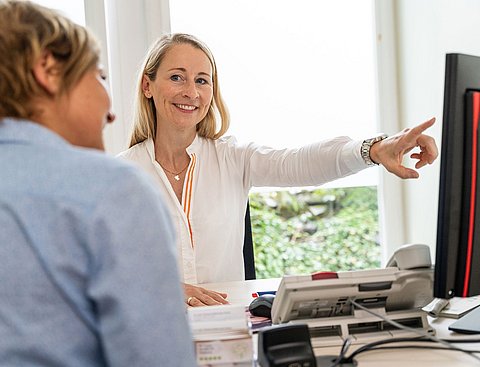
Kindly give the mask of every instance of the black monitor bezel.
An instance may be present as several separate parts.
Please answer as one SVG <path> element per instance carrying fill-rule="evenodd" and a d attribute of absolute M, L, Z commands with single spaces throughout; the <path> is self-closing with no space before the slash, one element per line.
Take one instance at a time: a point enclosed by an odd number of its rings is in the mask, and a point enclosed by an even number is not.
<path fill-rule="evenodd" d="M 434 296 L 440 298 L 450 298 L 456 296 L 474 295 L 480 293 L 480 286 L 468 289 L 464 292 L 463 286 L 464 274 L 464 262 L 466 249 L 465 238 L 461 239 L 465 231 L 465 214 L 467 202 L 465 186 L 468 185 L 468 159 L 465 159 L 466 148 L 469 144 L 466 123 L 467 115 L 466 100 L 468 91 L 480 90 L 480 57 L 455 53 L 446 55 L 444 102 L 442 140 L 440 162 L 441 160 L 437 228 L 437 236 L 434 289 Z M 476 248 L 480 251 L 480 241 L 477 240 L 478 244 Z M 474 269 L 477 273 L 480 269 Z"/>

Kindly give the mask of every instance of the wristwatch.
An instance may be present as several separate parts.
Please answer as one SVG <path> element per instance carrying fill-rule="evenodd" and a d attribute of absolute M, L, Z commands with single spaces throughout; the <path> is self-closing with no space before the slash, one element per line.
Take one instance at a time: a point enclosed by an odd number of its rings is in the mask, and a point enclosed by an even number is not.
<path fill-rule="evenodd" d="M 370 155 L 370 151 L 371 147 L 374 143 L 378 142 L 387 138 L 389 136 L 386 134 L 382 134 L 375 137 L 364 140 L 361 146 L 361 155 L 365 163 L 369 166 L 374 166 L 379 164 L 377 163 L 376 163 L 371 159 Z"/>

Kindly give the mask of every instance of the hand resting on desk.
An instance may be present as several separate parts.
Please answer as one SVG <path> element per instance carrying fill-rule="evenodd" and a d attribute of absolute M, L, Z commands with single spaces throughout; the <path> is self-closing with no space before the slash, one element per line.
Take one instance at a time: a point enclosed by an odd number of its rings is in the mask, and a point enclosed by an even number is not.
<path fill-rule="evenodd" d="M 183 283 L 184 292 L 185 296 L 185 301 L 189 306 L 194 307 L 215 305 L 226 304 L 230 303 L 226 299 L 228 294 L 210 290 L 197 286 L 189 284 Z"/>

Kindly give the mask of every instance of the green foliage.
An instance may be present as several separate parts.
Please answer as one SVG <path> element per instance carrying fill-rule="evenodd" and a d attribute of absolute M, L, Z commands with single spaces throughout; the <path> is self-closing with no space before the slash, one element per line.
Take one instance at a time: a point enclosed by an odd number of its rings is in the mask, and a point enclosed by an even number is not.
<path fill-rule="evenodd" d="M 257 277 L 262 278 L 280 277 L 284 274 L 302 274 L 327 270 L 331 271 L 376 268 L 380 267 L 380 247 L 378 241 L 378 212 L 376 187 L 359 187 L 355 188 L 329 189 L 318 189 L 311 191 L 277 191 L 265 193 L 254 193 L 250 195 L 252 229 L 255 246 L 255 258 Z"/>

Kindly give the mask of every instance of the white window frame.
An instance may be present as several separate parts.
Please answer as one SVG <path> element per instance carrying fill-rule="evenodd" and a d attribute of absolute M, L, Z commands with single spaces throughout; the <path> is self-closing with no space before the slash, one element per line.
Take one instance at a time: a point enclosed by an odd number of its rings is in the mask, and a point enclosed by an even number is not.
<path fill-rule="evenodd" d="M 377 120 L 381 131 L 392 134 L 401 130 L 400 124 L 398 100 L 398 79 L 396 31 L 396 22 L 394 0 L 375 0 L 375 20 L 377 63 Z M 397 248 L 405 243 L 406 234 L 405 219 L 405 195 L 400 179 L 383 169 L 380 174 L 378 188 L 379 217 L 380 233 L 382 248 L 382 264 L 386 263 L 389 255 Z"/>
<path fill-rule="evenodd" d="M 111 90 L 113 109 L 116 115 L 115 123 L 106 127 L 104 134 L 105 144 L 107 152 L 114 155 L 126 149 L 132 126 L 132 116 L 134 96 L 136 84 L 136 74 L 150 44 L 162 34 L 170 32 L 170 24 L 169 3 L 165 0 L 139 0 L 135 1 L 125 0 L 85 0 L 85 14 L 86 24 L 96 35 L 102 44 L 102 61 L 108 72 Z"/>

